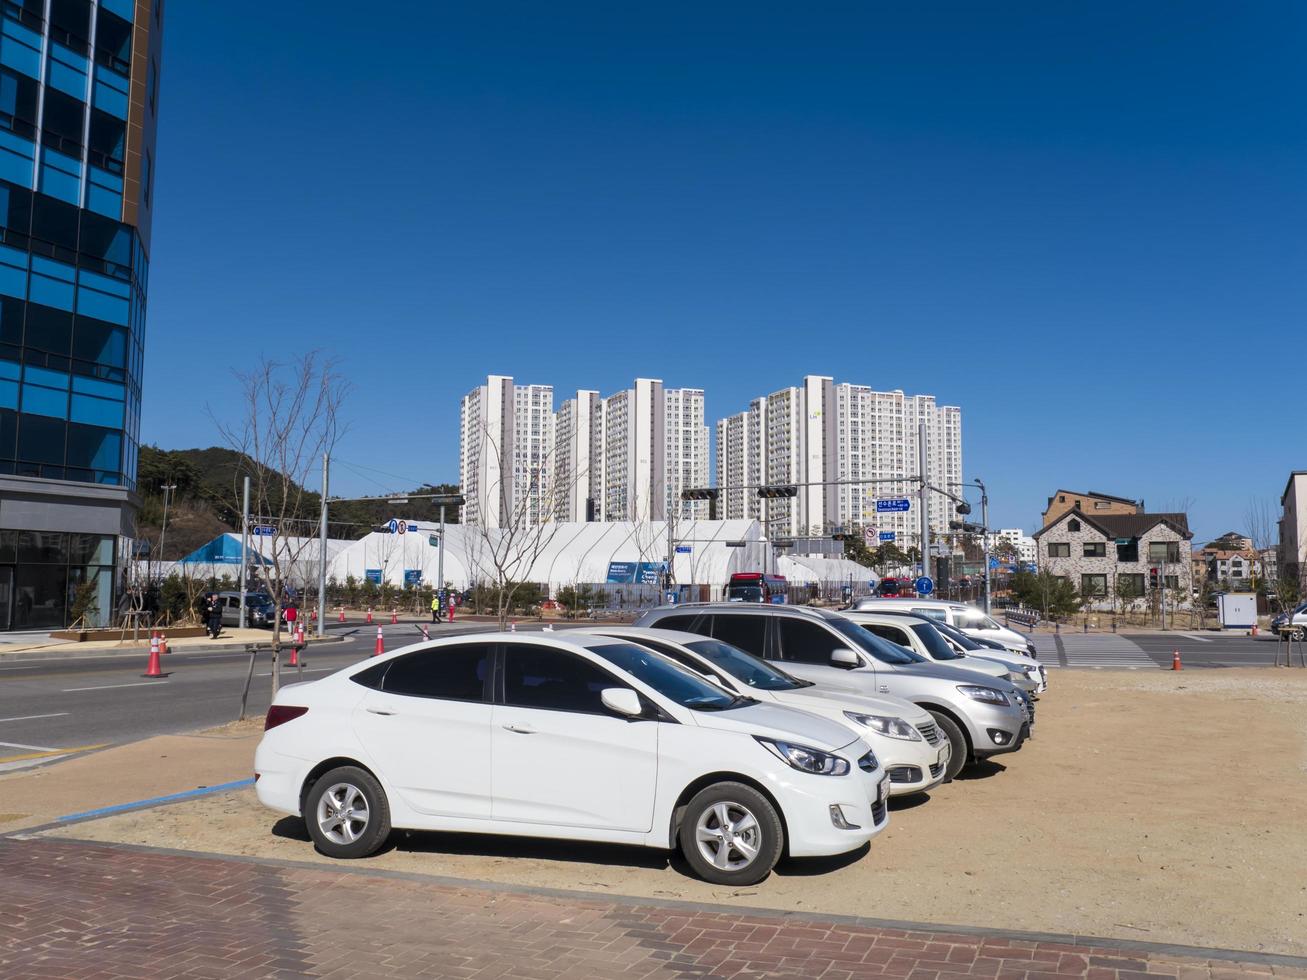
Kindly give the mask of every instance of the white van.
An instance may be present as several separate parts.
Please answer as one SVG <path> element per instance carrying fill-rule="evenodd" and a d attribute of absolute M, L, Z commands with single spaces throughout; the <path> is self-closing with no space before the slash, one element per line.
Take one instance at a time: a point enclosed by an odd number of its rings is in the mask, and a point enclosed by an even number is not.
<path fill-rule="evenodd" d="M 1027 636 L 1003 626 L 979 609 L 959 602 L 925 598 L 912 598 L 868 597 L 857 600 L 852 609 L 858 611 L 894 610 L 942 620 L 976 638 L 995 641 L 1010 651 L 1033 658 L 1038 658 L 1034 644 Z"/>

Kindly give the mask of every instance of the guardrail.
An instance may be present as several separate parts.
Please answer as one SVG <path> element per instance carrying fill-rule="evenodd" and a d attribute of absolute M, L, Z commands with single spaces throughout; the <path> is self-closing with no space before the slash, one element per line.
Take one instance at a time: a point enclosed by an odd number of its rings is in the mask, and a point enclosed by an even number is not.
<path fill-rule="evenodd" d="M 1040 620 L 1038 613 L 1032 610 L 1003 610 L 1005 625 L 1009 627 L 1014 623 L 1028 630 L 1034 629 L 1038 624 Z"/>

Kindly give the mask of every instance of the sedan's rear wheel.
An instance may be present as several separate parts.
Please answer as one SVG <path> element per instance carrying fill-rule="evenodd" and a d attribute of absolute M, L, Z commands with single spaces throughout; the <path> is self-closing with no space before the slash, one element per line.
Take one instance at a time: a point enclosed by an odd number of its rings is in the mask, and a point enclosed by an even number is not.
<path fill-rule="evenodd" d="M 307 830 L 320 851 L 330 857 L 346 859 L 365 857 L 374 853 L 384 844 L 391 830 L 388 805 L 382 787 L 371 774 L 358 767 L 346 766 L 329 771 L 319 778 L 307 795 L 304 812 Z"/>
<path fill-rule="evenodd" d="M 944 714 L 930 711 L 939 729 L 943 733 L 950 743 L 950 758 L 946 767 L 945 781 L 952 781 L 969 761 L 970 750 L 965 736 L 961 729 L 953 719 Z"/>
<path fill-rule="evenodd" d="M 706 788 L 698 793 L 687 806 L 679 831 L 679 843 L 686 860 L 701 878 L 715 884 L 742 886 L 755 884 L 767 876 L 779 859 L 784 845 L 784 834 L 780 818 L 769 800 L 751 787 L 735 782 L 722 782 Z"/>

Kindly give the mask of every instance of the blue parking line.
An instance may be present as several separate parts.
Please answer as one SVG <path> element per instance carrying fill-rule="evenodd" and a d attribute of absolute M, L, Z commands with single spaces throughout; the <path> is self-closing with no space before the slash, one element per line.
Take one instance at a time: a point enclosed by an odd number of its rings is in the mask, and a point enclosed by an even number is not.
<path fill-rule="evenodd" d="M 242 780 L 141 800 L 84 811 L 55 818 L 57 822 L 70 822 L 106 816 L 113 814 L 220 792 L 248 787 L 254 784 L 254 778 L 247 778 Z"/>

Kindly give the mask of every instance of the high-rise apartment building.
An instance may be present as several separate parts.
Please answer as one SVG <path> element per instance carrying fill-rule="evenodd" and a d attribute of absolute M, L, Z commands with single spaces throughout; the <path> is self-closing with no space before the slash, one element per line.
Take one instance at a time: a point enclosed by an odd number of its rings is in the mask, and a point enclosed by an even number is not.
<path fill-rule="evenodd" d="M 599 502 L 602 467 L 600 462 L 602 449 L 602 402 L 597 391 L 579 389 L 575 396 L 564 401 L 555 417 L 554 498 L 556 520 L 571 522 L 582 522 L 595 519 Z"/>
<path fill-rule="evenodd" d="M 126 564 L 135 530 L 137 457 L 161 50 L 162 0 L 8 0 L 0 5 L 0 629 L 44 629 L 67 626 L 76 599 L 89 626 L 112 623 L 120 599 L 116 569 Z"/>
<path fill-rule="evenodd" d="M 460 416 L 460 486 L 465 497 L 464 521 L 488 527 L 501 527 L 540 522 L 554 518 L 554 437 L 553 388 L 547 385 L 516 385 L 510 376 L 493 376 L 462 398 Z"/>
<path fill-rule="evenodd" d="M 664 390 L 665 419 L 665 513 L 681 520 L 699 520 L 708 518 L 709 506 L 708 501 L 685 501 L 680 498 L 685 490 L 706 487 L 709 483 L 709 431 L 705 421 L 704 390 L 685 388 Z"/>
<path fill-rule="evenodd" d="M 908 513 L 875 513 L 876 498 L 911 496 L 918 486 L 918 421 L 926 422 L 929 482 L 940 487 L 961 481 L 961 409 L 936 406 L 933 396 L 905 396 L 901 391 L 885 392 L 810 375 L 800 386 L 785 388 L 751 402 L 748 410 L 718 422 L 717 468 L 724 518 L 765 518 L 773 537 L 798 534 L 825 534 L 837 527 L 860 527 L 895 533 L 895 540 L 906 548 L 919 539 L 918 501 Z M 932 493 L 929 508 L 931 530 L 942 533 L 951 517 L 951 505 L 940 495 Z M 757 485 L 799 485 L 796 497 L 758 500 Z M 861 483 L 856 482 L 899 478 L 903 482 Z"/>

